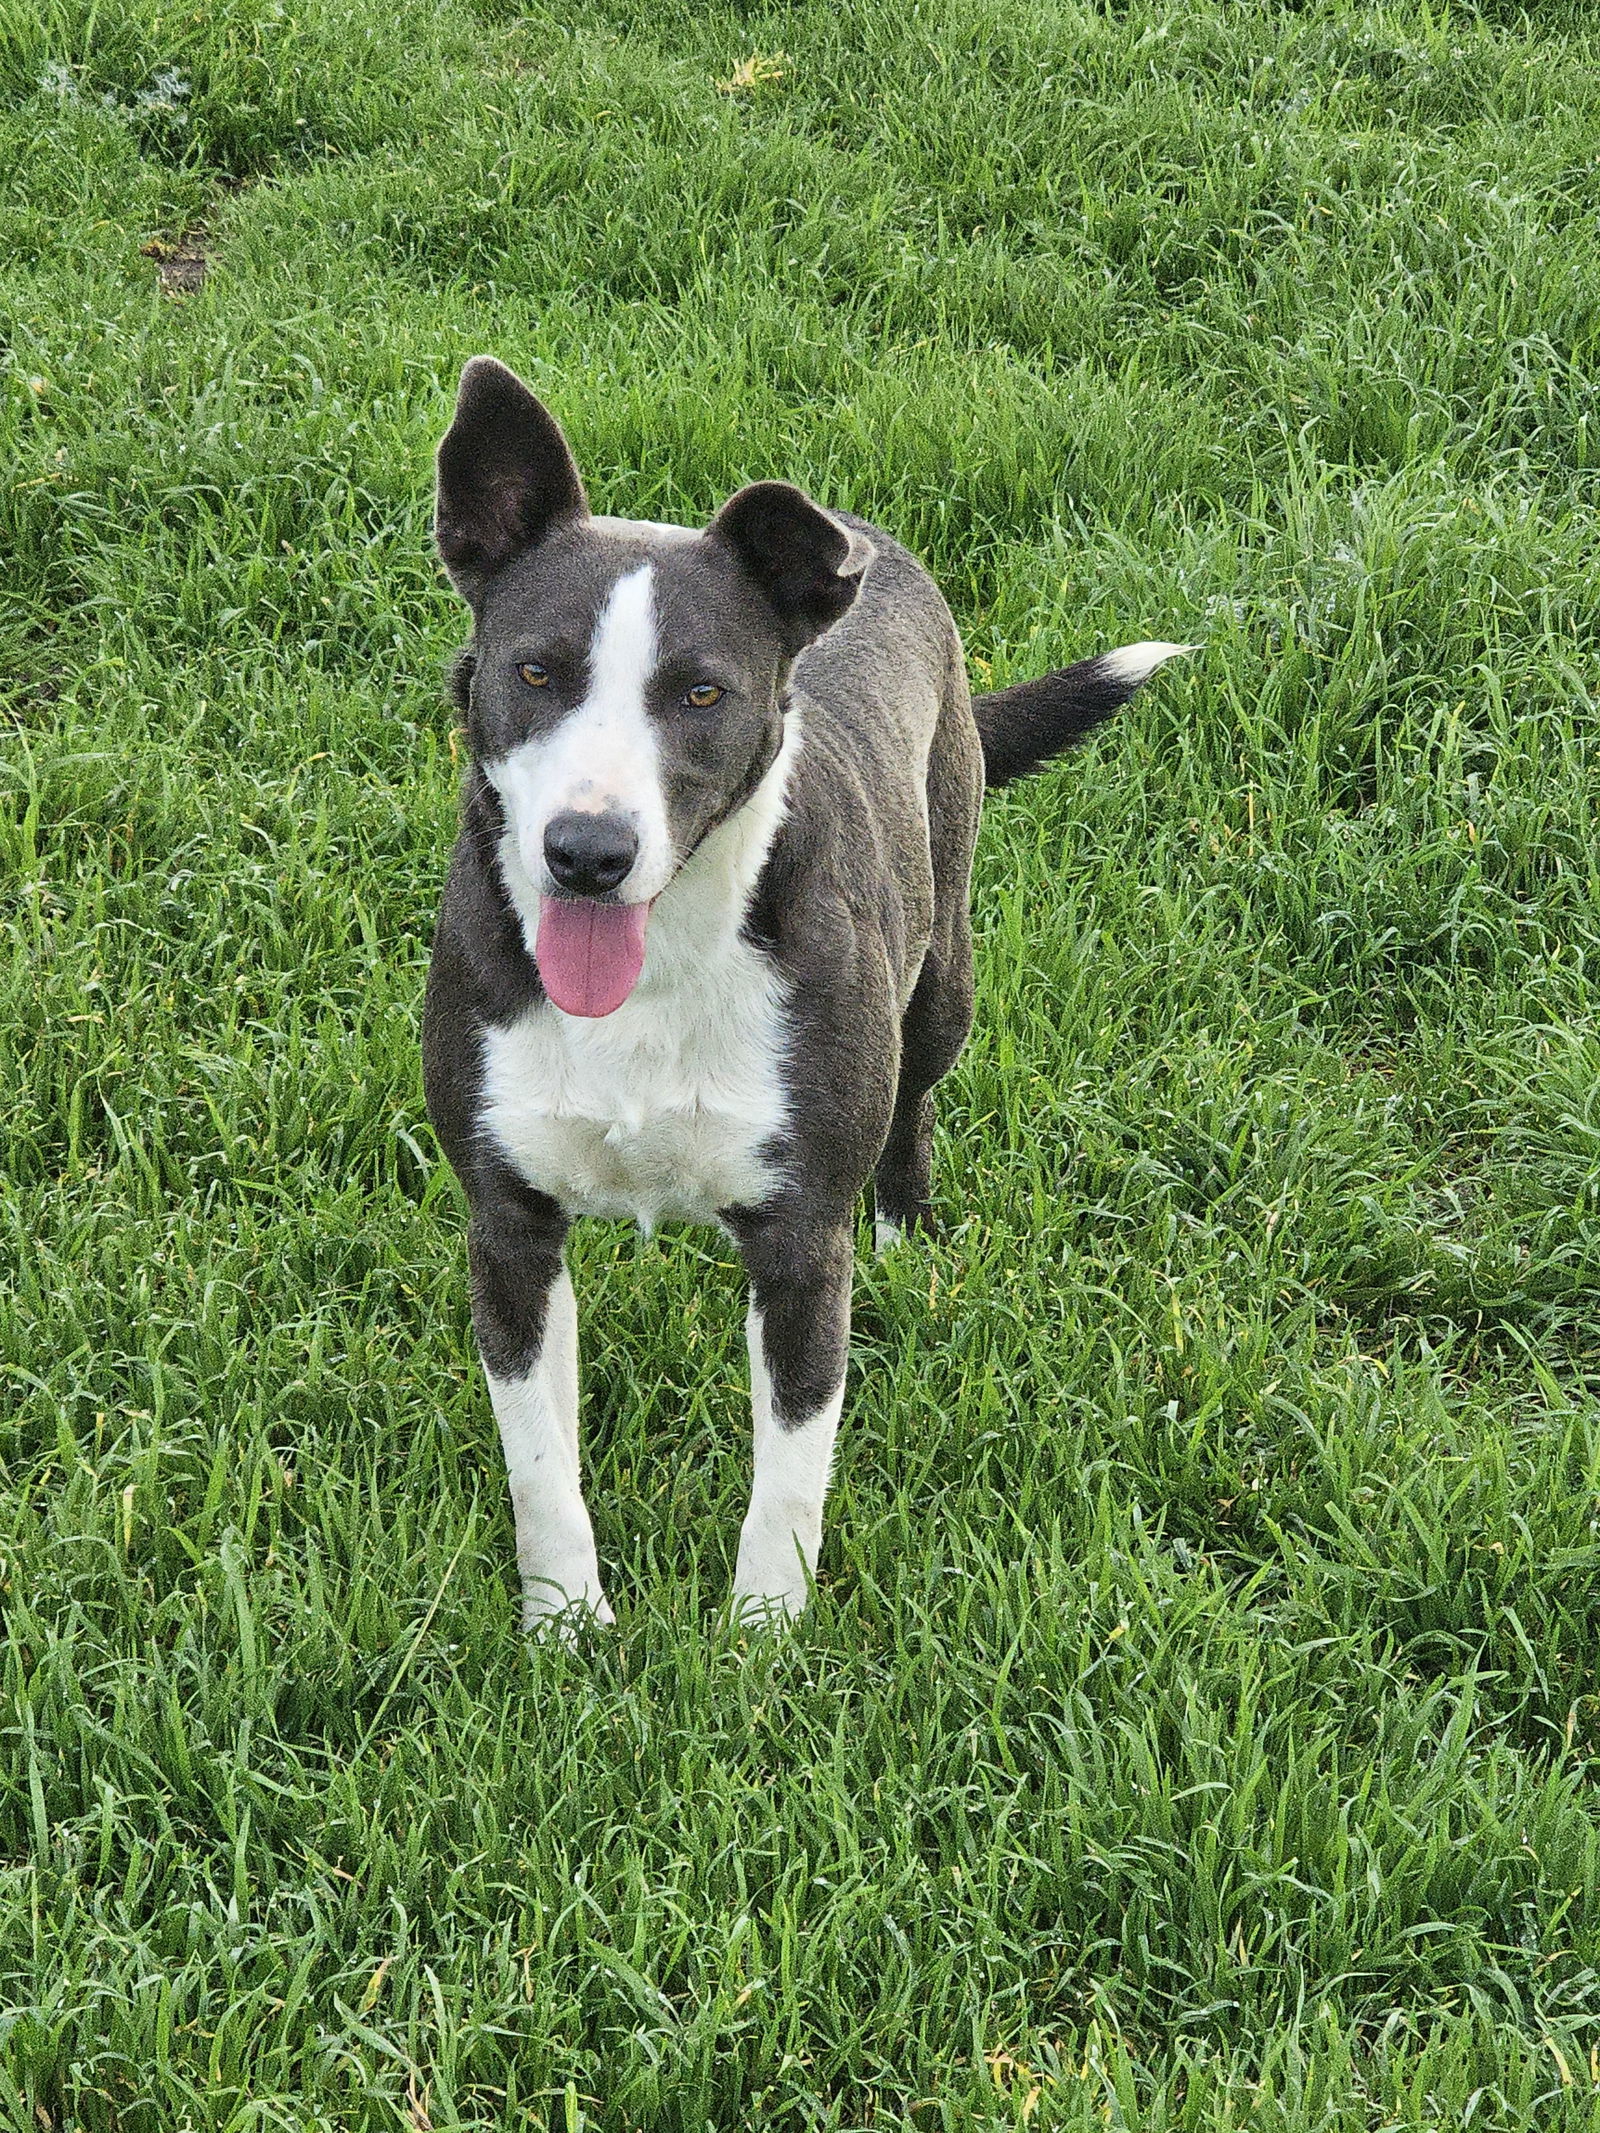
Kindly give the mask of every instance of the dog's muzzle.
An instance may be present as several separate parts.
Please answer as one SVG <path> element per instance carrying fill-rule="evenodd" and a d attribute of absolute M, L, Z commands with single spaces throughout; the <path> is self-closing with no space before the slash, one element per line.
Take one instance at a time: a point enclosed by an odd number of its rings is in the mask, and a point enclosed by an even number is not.
<path fill-rule="evenodd" d="M 639 835 L 630 820 L 617 813 L 598 814 L 570 811 L 554 816 L 545 830 L 543 845 L 545 863 L 555 884 L 568 895 L 590 897 L 608 894 L 622 882 L 634 866 L 639 850 Z"/>

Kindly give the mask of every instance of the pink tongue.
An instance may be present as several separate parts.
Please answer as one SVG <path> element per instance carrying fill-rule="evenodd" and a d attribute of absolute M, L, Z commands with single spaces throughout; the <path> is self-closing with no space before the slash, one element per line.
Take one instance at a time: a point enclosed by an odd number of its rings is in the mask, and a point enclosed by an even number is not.
<path fill-rule="evenodd" d="M 534 953 L 546 994 L 557 1008 L 570 1015 L 596 1018 L 609 1015 L 622 1005 L 638 982 L 644 958 L 648 903 L 604 904 L 587 898 L 543 897 Z"/>

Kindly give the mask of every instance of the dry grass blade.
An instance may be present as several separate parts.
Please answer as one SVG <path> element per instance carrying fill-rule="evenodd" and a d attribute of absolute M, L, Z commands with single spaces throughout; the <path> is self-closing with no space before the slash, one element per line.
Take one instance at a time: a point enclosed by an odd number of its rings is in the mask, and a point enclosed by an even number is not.
<path fill-rule="evenodd" d="M 728 76 L 716 82 L 716 87 L 725 94 L 737 95 L 776 85 L 786 77 L 791 64 L 787 53 L 781 51 L 768 54 L 756 52 L 737 62 Z"/>

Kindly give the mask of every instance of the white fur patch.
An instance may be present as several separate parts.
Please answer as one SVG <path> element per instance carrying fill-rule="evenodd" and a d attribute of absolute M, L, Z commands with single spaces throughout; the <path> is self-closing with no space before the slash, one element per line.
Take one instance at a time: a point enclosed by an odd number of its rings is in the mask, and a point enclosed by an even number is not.
<path fill-rule="evenodd" d="M 902 1226 L 890 1218 L 881 1215 L 874 1218 L 874 1241 L 875 1251 L 880 1257 L 903 1242 L 906 1234 Z"/>
<path fill-rule="evenodd" d="M 581 1492 L 578 1423 L 578 1350 L 576 1306 L 570 1278 L 563 1267 L 549 1294 L 541 1353 L 533 1369 L 522 1378 L 506 1379 L 485 1371 L 507 1465 L 524 1599 L 524 1627 L 529 1628 L 573 1605 L 589 1607 L 602 1622 L 614 1619 L 602 1592 L 591 1525 Z"/>
<path fill-rule="evenodd" d="M 1199 645 L 1157 641 L 1144 641 L 1114 650 L 1100 656 L 1098 663 L 1106 680 L 1136 688 L 1169 659 L 1201 649 Z"/>
<path fill-rule="evenodd" d="M 484 770 L 503 802 L 506 824 L 499 848 L 501 870 L 531 948 L 537 930 L 539 897 L 553 887 L 544 859 L 544 834 L 552 818 L 564 812 L 620 813 L 632 818 L 639 835 L 639 854 L 619 892 L 623 901 L 649 901 L 670 877 L 674 858 L 659 767 L 659 753 L 645 698 L 657 656 L 652 564 L 645 563 L 617 578 L 597 621 L 588 656 L 589 686 L 583 702 L 550 731 L 529 739 Z"/>
<path fill-rule="evenodd" d="M 785 1125 L 786 1000 L 772 962 L 740 937 L 746 906 L 784 812 L 786 783 L 799 739 L 798 716 L 790 712 L 783 748 L 748 802 L 709 836 L 662 893 L 650 920 L 641 981 L 621 1008 L 602 1018 L 569 1017 L 542 1001 L 512 1026 L 485 1031 L 482 1126 L 524 1176 L 569 1212 L 635 1220 L 648 1230 L 662 1218 L 712 1222 L 721 1208 L 766 1200 L 777 1182 L 766 1147 Z"/>
<path fill-rule="evenodd" d="M 754 1480 L 750 1504 L 741 1532 L 733 1589 L 735 1610 L 792 1617 L 804 1608 L 820 1548 L 823 1509 L 844 1393 L 843 1377 L 833 1395 L 810 1417 L 780 1417 L 776 1412 L 771 1378 L 764 1353 L 761 1313 L 752 1303 L 747 1320 L 754 1430 Z"/>

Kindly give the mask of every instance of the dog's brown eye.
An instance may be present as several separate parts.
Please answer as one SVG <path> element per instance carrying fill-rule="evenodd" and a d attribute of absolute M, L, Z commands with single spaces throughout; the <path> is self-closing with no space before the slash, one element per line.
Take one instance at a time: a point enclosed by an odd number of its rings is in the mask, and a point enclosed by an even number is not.
<path fill-rule="evenodd" d="M 547 685 L 550 677 L 546 669 L 537 663 L 529 662 L 519 665 L 518 672 L 521 679 L 530 687 L 541 688 Z"/>
<path fill-rule="evenodd" d="M 708 683 L 694 685 L 687 693 L 685 701 L 691 706 L 698 709 L 712 708 L 725 693 L 721 687 Z"/>

